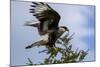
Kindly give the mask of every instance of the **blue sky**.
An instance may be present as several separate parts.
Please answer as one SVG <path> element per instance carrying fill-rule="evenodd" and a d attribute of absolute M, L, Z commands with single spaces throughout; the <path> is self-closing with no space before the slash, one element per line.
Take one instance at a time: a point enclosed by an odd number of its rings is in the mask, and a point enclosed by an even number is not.
<path fill-rule="evenodd" d="M 27 58 L 30 58 L 34 63 L 38 63 L 42 61 L 43 61 L 44 58 L 48 56 L 44 53 L 42 54 L 38 54 L 38 51 L 44 49 L 44 47 L 37 48 L 33 48 L 28 50 L 25 50 L 25 47 L 30 44 L 34 42 L 40 38 L 40 35 L 39 37 L 37 29 L 29 27 L 24 26 L 25 22 L 28 21 L 36 20 L 37 22 L 37 19 L 30 14 L 29 11 L 31 3 L 32 2 L 24 2 L 12 1 L 11 4 L 11 65 L 20 65 L 20 64 L 22 65 L 26 63 L 27 62 Z M 70 34 L 75 33 L 71 42 L 73 46 L 73 50 L 75 50 L 77 48 L 84 50 L 90 49 L 89 50 L 88 54 L 89 53 L 84 60 L 85 61 L 91 61 L 95 60 L 95 38 L 94 33 L 95 35 L 94 31 L 95 33 L 94 29 L 95 25 L 95 8 L 94 6 L 78 5 L 59 4 L 55 4 L 49 3 L 50 6 L 58 12 L 61 16 L 60 24 L 58 25 L 63 25 L 68 27 L 70 30 Z"/>

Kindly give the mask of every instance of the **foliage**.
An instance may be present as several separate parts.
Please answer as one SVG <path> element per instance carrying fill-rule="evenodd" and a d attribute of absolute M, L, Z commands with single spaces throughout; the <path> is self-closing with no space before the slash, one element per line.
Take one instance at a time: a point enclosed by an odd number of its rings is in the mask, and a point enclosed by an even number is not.
<path fill-rule="evenodd" d="M 51 47 L 53 48 L 49 47 L 46 47 L 46 49 L 38 52 L 41 53 L 45 53 L 49 56 L 46 58 L 45 58 L 44 62 L 39 63 L 42 65 L 47 64 L 54 64 L 67 63 L 79 62 L 83 61 L 85 57 L 88 53 L 88 49 L 87 51 L 82 50 L 78 50 L 78 48 L 75 50 L 72 49 L 72 44 L 70 42 L 72 38 L 73 34 L 74 35 L 73 33 L 70 37 L 68 32 L 66 35 L 58 39 L 56 43 L 56 47 Z M 40 65 L 38 64 L 34 64 L 28 57 L 29 63 L 26 64 L 28 65 Z M 58 59 L 57 56 L 60 55 L 62 56 Z"/>

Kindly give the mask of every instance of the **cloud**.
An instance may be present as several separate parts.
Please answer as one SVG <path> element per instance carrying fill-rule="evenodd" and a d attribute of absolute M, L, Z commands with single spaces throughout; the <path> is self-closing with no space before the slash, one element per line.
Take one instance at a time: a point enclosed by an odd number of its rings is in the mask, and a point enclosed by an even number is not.
<path fill-rule="evenodd" d="M 78 48 L 81 50 L 85 50 L 89 49 L 89 53 L 85 59 L 85 61 L 89 61 L 94 60 L 94 55 L 95 57 L 94 53 L 94 51 L 95 53 L 94 48 L 89 47 L 94 45 L 95 44 L 90 44 L 87 42 L 86 42 L 83 40 L 81 39 L 85 37 L 88 38 L 92 36 L 94 36 L 94 27 L 90 28 L 85 26 L 87 26 L 87 24 L 91 24 L 95 23 L 90 21 L 92 20 L 88 18 L 90 18 L 94 19 L 94 7 L 92 6 L 80 6 L 74 5 L 60 6 L 57 5 L 56 8 L 58 6 L 60 8 L 64 8 L 62 9 L 53 8 L 56 10 L 58 10 L 61 16 L 60 25 L 62 25 L 67 26 L 70 30 L 70 34 L 75 33 L 75 36 L 74 34 L 73 38 L 71 42 L 73 46 L 73 48 L 74 50 Z M 89 58 L 90 56 L 91 54 L 91 58 Z M 92 41 L 92 40 L 93 39 L 89 40 Z"/>

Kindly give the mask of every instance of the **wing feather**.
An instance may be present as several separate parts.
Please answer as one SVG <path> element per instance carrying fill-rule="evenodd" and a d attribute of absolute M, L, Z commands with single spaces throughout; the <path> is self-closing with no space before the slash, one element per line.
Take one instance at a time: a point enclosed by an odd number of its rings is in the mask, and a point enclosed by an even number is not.
<path fill-rule="evenodd" d="M 40 22 L 40 31 L 44 32 L 43 31 L 44 31 L 56 29 L 58 26 L 59 21 L 60 19 L 60 15 L 47 4 L 42 2 L 32 2 L 31 8 L 32 7 L 30 10 L 30 13 L 32 13 L 34 17 L 35 16 Z M 44 30 L 43 27 L 46 26 L 47 28 L 47 30 Z M 49 23 L 47 24 L 45 26 L 45 23 Z M 46 33 L 42 33 L 44 34 Z"/>

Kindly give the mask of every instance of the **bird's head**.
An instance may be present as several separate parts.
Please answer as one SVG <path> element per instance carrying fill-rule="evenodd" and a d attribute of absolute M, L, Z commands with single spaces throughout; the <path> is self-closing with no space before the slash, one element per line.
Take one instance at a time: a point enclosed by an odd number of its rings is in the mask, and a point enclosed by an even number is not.
<path fill-rule="evenodd" d="M 64 26 L 60 26 L 59 29 L 61 32 L 64 32 L 68 31 L 69 33 L 69 29 L 68 28 Z"/>

